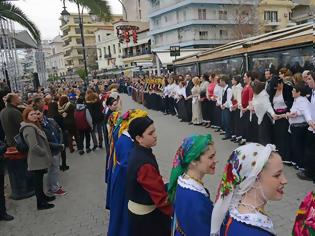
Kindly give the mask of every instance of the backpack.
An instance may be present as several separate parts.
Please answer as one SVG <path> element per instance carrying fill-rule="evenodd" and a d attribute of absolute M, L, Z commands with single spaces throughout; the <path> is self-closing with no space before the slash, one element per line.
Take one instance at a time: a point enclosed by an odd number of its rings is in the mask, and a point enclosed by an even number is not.
<path fill-rule="evenodd" d="M 296 214 L 296 217 L 292 233 L 293 236 L 314 236 L 315 234 L 315 195 L 313 192 L 309 192 L 303 200 L 301 204 L 300 205 L 299 209 Z"/>
<path fill-rule="evenodd" d="M 85 130 L 90 130 L 91 128 L 87 121 L 86 116 L 86 108 L 82 110 L 76 110 L 74 113 L 75 124 L 77 129 L 80 130 L 87 131 Z"/>
<path fill-rule="evenodd" d="M 24 126 L 14 138 L 15 144 L 16 142 L 16 147 L 17 151 L 18 151 L 22 153 L 27 153 L 29 149 L 29 148 L 26 142 L 25 141 L 23 134 L 23 131 L 25 127 Z"/>

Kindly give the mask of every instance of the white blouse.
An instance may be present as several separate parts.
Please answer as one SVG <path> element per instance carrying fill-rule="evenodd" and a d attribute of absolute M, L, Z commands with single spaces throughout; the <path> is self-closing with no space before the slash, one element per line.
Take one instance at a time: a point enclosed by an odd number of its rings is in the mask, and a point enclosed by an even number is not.
<path fill-rule="evenodd" d="M 297 116 L 292 118 L 289 118 L 289 123 L 292 124 L 308 122 L 312 120 L 311 111 L 311 104 L 307 98 L 302 96 L 295 98 L 291 109 L 290 112 L 296 112 L 297 114 Z"/>
<path fill-rule="evenodd" d="M 284 100 L 282 93 L 280 95 L 276 96 L 274 96 L 273 101 L 273 106 L 275 110 L 282 109 L 287 109 L 287 107 Z"/>

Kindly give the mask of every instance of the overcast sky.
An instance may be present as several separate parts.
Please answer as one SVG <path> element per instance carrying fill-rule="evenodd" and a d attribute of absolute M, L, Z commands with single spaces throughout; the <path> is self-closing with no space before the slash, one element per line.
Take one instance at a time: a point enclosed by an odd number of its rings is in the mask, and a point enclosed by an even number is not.
<path fill-rule="evenodd" d="M 58 19 L 62 10 L 63 5 L 61 0 L 17 0 L 12 2 L 21 9 L 37 26 L 41 32 L 42 36 L 42 39 L 52 39 L 60 33 L 59 27 L 61 22 Z M 121 14 L 122 12 L 121 6 L 118 0 L 108 0 L 112 8 L 112 14 Z M 70 3 L 66 0 L 66 5 L 67 9 L 70 13 L 77 12 L 76 6 Z M 21 27 L 17 26 L 16 29 L 22 29 Z"/>

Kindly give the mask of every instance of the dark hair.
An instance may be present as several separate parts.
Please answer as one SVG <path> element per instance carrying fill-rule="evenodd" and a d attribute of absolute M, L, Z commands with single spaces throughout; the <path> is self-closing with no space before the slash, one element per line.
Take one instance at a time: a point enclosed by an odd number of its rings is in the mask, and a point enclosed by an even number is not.
<path fill-rule="evenodd" d="M 241 83 L 242 79 L 241 80 L 241 76 L 237 75 L 238 76 L 234 76 L 233 78 L 237 83 L 237 84 Z"/>
<path fill-rule="evenodd" d="M 256 95 L 262 92 L 265 88 L 265 83 L 260 81 L 256 79 L 252 84 L 252 86 L 254 94 L 256 94 Z"/>
<path fill-rule="evenodd" d="M 203 78 L 204 80 L 209 82 L 209 77 L 208 73 L 204 73 L 203 76 Z"/>
<path fill-rule="evenodd" d="M 109 97 L 106 101 L 106 106 L 112 106 L 113 104 L 116 100 L 115 98 L 111 97 Z"/>
<path fill-rule="evenodd" d="M 314 71 L 310 71 L 309 73 L 308 71 L 308 76 L 309 74 L 314 81 L 315 81 L 315 72 Z"/>
<path fill-rule="evenodd" d="M 230 79 L 229 78 L 227 75 L 220 75 L 220 81 L 224 81 L 227 85 L 228 84 Z"/>
<path fill-rule="evenodd" d="M 84 98 L 80 96 L 77 100 L 77 104 L 84 104 Z"/>
<path fill-rule="evenodd" d="M 295 88 L 296 92 L 300 92 L 300 95 L 304 97 L 305 96 L 307 95 L 307 87 L 304 82 L 300 82 L 294 85 L 294 90 Z"/>

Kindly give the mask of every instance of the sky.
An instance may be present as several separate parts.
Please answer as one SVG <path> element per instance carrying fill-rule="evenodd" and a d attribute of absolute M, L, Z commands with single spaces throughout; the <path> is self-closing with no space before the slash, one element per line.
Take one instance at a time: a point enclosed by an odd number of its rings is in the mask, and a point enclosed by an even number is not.
<path fill-rule="evenodd" d="M 12 1 L 12 3 L 19 7 L 28 17 L 30 19 L 35 23 L 41 32 L 42 38 L 49 40 L 62 33 L 59 30 L 60 23 L 60 19 L 59 21 L 60 14 L 63 9 L 63 4 L 61 0 L 18 0 L 16 1 Z M 121 5 L 118 0 L 108 0 L 109 3 L 112 9 L 112 14 L 121 14 L 122 10 Z M 70 3 L 66 0 L 67 11 L 71 13 L 77 13 L 77 8 L 75 4 Z M 18 25 L 15 28 L 19 30 L 24 28 Z"/>

